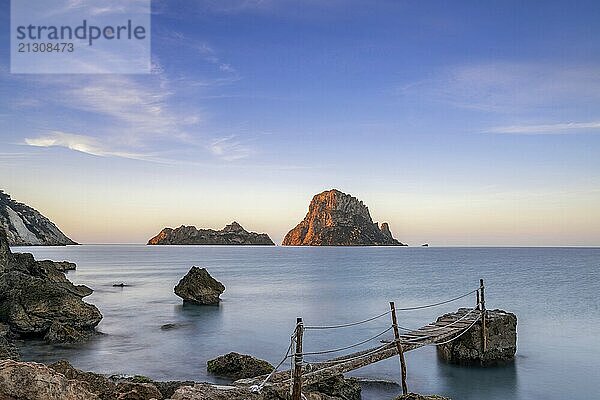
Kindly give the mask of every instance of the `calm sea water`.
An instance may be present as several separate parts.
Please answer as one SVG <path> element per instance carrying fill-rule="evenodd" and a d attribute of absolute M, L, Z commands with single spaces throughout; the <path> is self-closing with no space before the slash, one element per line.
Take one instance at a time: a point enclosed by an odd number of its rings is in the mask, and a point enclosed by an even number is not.
<path fill-rule="evenodd" d="M 185 246 L 151 247 L 140 245 L 88 245 L 55 248 L 38 247 L 15 249 L 34 253 L 37 259 L 69 260 L 77 263 L 77 270 L 67 275 L 75 284 L 86 284 L 96 291 L 86 300 L 97 306 L 105 316 L 98 328 L 104 334 L 82 345 L 51 346 L 40 343 L 29 344 L 21 350 L 25 359 L 47 362 L 65 358 L 81 369 L 107 373 L 141 374 L 157 379 L 218 381 L 206 373 L 206 360 L 231 351 L 249 353 L 276 363 L 286 351 L 297 315 L 303 317 L 307 324 L 341 323 L 365 318 L 386 311 L 392 299 L 401 307 L 441 301 L 477 288 L 479 278 L 485 278 L 487 308 L 502 308 L 518 315 L 518 350 L 515 365 L 488 369 L 449 366 L 437 361 L 434 347 L 427 347 L 407 354 L 409 390 L 417 392 L 442 394 L 457 399 L 597 399 L 600 392 L 600 282 L 600 248 L 318 248 Z M 227 287 L 220 306 L 182 306 L 180 299 L 173 294 L 173 288 L 192 265 L 203 266 Z M 380 332 L 389 322 L 385 318 L 351 329 L 341 329 L 334 332 L 306 332 L 304 349 L 311 351 L 344 346 Z M 399 315 L 400 325 L 416 327 L 458 307 L 475 305 L 475 298 L 470 298 L 431 310 L 404 312 Z M 354 372 L 355 376 L 397 381 L 400 372 L 396 357 Z M 388 389 L 370 388 L 364 391 L 363 399 L 391 399 L 398 387 Z M 179 329 L 161 330 L 161 324 L 180 323 Z M 133 286 L 122 288 L 111 287 L 119 281 Z"/>

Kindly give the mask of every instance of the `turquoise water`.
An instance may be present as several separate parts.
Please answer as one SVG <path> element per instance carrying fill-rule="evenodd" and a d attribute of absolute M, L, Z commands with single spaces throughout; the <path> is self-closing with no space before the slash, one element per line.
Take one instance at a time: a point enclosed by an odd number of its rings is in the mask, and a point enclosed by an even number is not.
<path fill-rule="evenodd" d="M 68 260 L 76 262 L 78 269 L 67 274 L 74 283 L 88 285 L 96 291 L 86 300 L 98 306 L 104 317 L 98 328 L 104 334 L 82 345 L 56 346 L 34 343 L 22 348 L 23 358 L 44 362 L 65 358 L 81 369 L 107 373 L 136 373 L 159 379 L 217 381 L 206 373 L 206 360 L 230 351 L 249 353 L 277 364 L 287 348 L 297 315 L 303 317 L 307 325 L 334 324 L 363 319 L 387 311 L 391 299 L 400 307 L 432 303 L 465 293 L 477 287 L 479 278 L 485 278 L 488 309 L 502 308 L 518 315 L 518 350 L 514 366 L 487 369 L 450 366 L 438 361 L 432 346 L 407 353 L 409 390 L 417 392 L 442 394 L 457 399 L 597 399 L 600 387 L 600 315 L 598 295 L 600 291 L 600 248 L 329 248 L 241 247 L 185 246 L 153 247 L 138 245 L 88 245 L 84 246 L 18 248 L 14 250 L 31 252 L 39 259 Z M 192 265 L 203 266 L 227 287 L 221 305 L 212 307 L 182 306 L 180 299 L 173 294 L 173 287 Z M 380 332 L 390 323 L 384 318 L 358 327 L 331 332 L 311 331 L 305 335 L 305 351 L 339 347 L 356 342 Z M 455 303 L 432 309 L 399 313 L 400 325 L 417 327 L 461 306 L 474 306 L 474 295 Z M 397 357 L 353 372 L 355 376 L 398 381 L 399 370 Z M 364 391 L 363 399 L 391 399 L 398 389 L 370 389 Z M 178 323 L 181 327 L 171 330 L 159 329 L 165 323 Z M 111 287 L 119 281 L 133 286 L 122 288 Z"/>

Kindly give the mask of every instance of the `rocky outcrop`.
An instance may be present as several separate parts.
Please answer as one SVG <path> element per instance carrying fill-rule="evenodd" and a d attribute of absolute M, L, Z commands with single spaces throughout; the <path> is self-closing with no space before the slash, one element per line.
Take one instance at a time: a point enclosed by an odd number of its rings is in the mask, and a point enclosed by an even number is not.
<path fill-rule="evenodd" d="M 72 380 L 48 367 L 42 364 L 18 362 L 11 360 L 0 361 L 0 399 L 13 400 L 27 399 L 28 400 L 101 400 L 98 396 L 90 391 L 86 383 L 78 380 Z"/>
<path fill-rule="evenodd" d="M 84 383 L 87 390 L 96 395 L 102 400 L 111 400 L 115 397 L 114 395 L 117 385 L 112 381 L 103 375 L 90 372 L 85 372 L 75 368 L 68 362 L 63 360 L 62 360 L 49 365 L 49 368 L 65 376 L 67 379 L 79 381 Z"/>
<path fill-rule="evenodd" d="M 233 352 L 216 358 L 207 362 L 207 371 L 212 374 L 217 376 L 230 378 L 235 380 L 240 379 L 256 377 L 262 375 L 269 374 L 274 368 L 271 364 L 266 361 L 258 359 L 249 355 L 245 355 Z"/>
<path fill-rule="evenodd" d="M 276 389 L 270 386 L 265 386 L 259 393 L 251 392 L 248 388 L 236 387 L 222 387 L 206 384 L 196 384 L 192 386 L 185 386 L 181 387 L 175 392 L 171 398 L 173 400 L 290 400 L 289 388 L 283 387 Z M 303 389 L 303 397 L 307 400 L 361 400 L 360 387 L 354 379 L 344 380 L 341 376 L 336 378 L 335 386 L 329 386 L 324 383 L 318 388 L 308 386 Z"/>
<path fill-rule="evenodd" d="M 451 399 L 437 395 L 422 395 L 414 393 L 407 393 L 409 394 L 399 396 L 394 399 L 397 400 L 451 400 Z"/>
<path fill-rule="evenodd" d="M 31 254 L 12 254 L 7 245 L 7 238 L 4 231 L 0 229 L 0 259 L 3 263 L 0 267 L 0 321 L 8 325 L 12 333 L 25 338 L 44 338 L 50 342 L 69 342 L 80 341 L 88 337 L 103 317 L 96 307 L 84 302 L 82 298 L 92 293 L 91 289 L 83 285 L 74 286 L 51 261 L 36 262 Z"/>
<path fill-rule="evenodd" d="M 383 223 L 381 228 L 373 222 L 368 209 L 362 202 L 352 196 L 333 189 L 315 195 L 310 203 L 308 212 L 304 220 L 300 223 L 285 236 L 282 244 L 292 246 L 368 246 L 392 245 L 400 246 L 404 244 L 394 239 L 387 223 Z"/>
<path fill-rule="evenodd" d="M 182 226 L 176 229 L 170 228 L 165 228 L 157 235 L 148 241 L 148 245 L 275 245 L 266 233 L 247 232 L 241 225 L 236 222 L 232 222 L 221 230 L 203 229 L 198 229 L 193 226 Z"/>
<path fill-rule="evenodd" d="M 345 378 L 341 375 L 337 375 L 311 385 L 306 386 L 304 390 L 308 392 L 312 392 L 317 393 L 335 398 L 338 398 L 346 400 L 361 400 L 361 386 L 359 380 L 355 378 Z"/>
<path fill-rule="evenodd" d="M 12 200 L 10 196 L 2 191 L 0 191 L 0 229 L 5 229 L 10 246 L 25 245 L 41 245 L 45 246 L 72 245 L 78 244 L 63 234 L 55 224 L 36 210 L 24 204 Z"/>
<path fill-rule="evenodd" d="M 514 360 L 516 351 L 517 331 L 516 333 L 517 320 L 516 315 L 502 310 L 488 310 L 486 319 L 487 341 L 487 348 L 485 352 L 483 351 L 482 340 L 482 328 L 480 322 L 476 323 L 472 328 L 459 338 L 449 343 L 443 345 L 437 346 L 437 352 L 440 359 L 446 362 L 454 364 L 467 365 L 494 366 L 508 363 Z M 438 317 L 438 321 L 448 316 L 449 315 Z M 463 312 L 467 311 L 465 308 L 458 311 Z"/>
<path fill-rule="evenodd" d="M 206 305 L 217 305 L 220 300 L 220 296 L 225 290 L 225 286 L 211 276 L 205 268 L 199 268 L 194 266 L 189 271 L 179 282 L 174 289 L 175 294 L 183 299 L 187 303 Z"/>

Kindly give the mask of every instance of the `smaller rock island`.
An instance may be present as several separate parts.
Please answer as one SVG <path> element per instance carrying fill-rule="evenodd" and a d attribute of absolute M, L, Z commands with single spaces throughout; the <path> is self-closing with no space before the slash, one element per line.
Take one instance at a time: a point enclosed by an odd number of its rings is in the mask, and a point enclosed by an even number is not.
<path fill-rule="evenodd" d="M 239 223 L 235 222 L 225 226 L 222 230 L 204 229 L 198 229 L 194 226 L 181 226 L 175 229 L 171 228 L 165 228 L 157 235 L 149 240 L 148 245 L 275 245 L 274 243 L 266 233 L 247 232 Z"/>
<path fill-rule="evenodd" d="M 183 299 L 184 303 L 203 305 L 218 305 L 220 301 L 220 296 L 225 290 L 225 286 L 211 276 L 205 268 L 199 268 L 194 265 L 188 272 L 179 282 L 174 289 L 174 293 Z"/>

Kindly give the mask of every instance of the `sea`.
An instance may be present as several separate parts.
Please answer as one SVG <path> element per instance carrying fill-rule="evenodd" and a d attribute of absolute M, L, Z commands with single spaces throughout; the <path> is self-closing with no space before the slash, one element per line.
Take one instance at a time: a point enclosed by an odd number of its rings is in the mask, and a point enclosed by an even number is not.
<path fill-rule="evenodd" d="M 488 368 L 447 365 L 437 359 L 435 347 L 424 347 L 406 354 L 408 388 L 413 392 L 444 395 L 456 400 L 600 399 L 600 248 L 322 247 L 84 245 L 61 247 L 19 247 L 12 250 L 33 253 L 37 260 L 74 261 L 78 269 L 67 273 L 69 280 L 95 289 L 85 300 L 96 305 L 104 316 L 97 330 L 102 333 L 85 343 L 74 345 L 49 345 L 39 341 L 21 344 L 22 359 L 48 363 L 65 358 L 78 368 L 108 374 L 139 374 L 158 380 L 189 380 L 228 383 L 207 373 L 206 361 L 232 351 L 250 354 L 278 365 L 288 348 L 297 317 L 302 317 L 305 325 L 334 325 L 363 320 L 387 311 L 392 300 L 399 309 L 437 303 L 473 291 L 484 278 L 487 309 L 502 309 L 517 314 L 518 347 L 515 362 L 507 366 Z M 192 266 L 204 267 L 227 287 L 219 306 L 184 306 L 172 289 Z M 388 315 L 364 324 L 340 329 L 305 331 L 304 348 L 307 353 L 336 349 L 368 339 L 391 325 Z M 420 327 L 444 313 L 476 305 L 474 293 L 459 300 L 431 308 L 398 312 L 399 326 Z M 397 356 L 349 373 L 362 379 L 398 382 L 401 373 Z M 402 390 L 394 384 L 364 384 L 363 399 L 390 400 Z M 328 356 L 337 356 L 379 344 L 375 341 Z M 164 329 L 164 324 L 175 324 L 172 329 Z M 120 282 L 129 286 L 113 287 Z M 281 368 L 290 368 L 287 360 Z"/>

